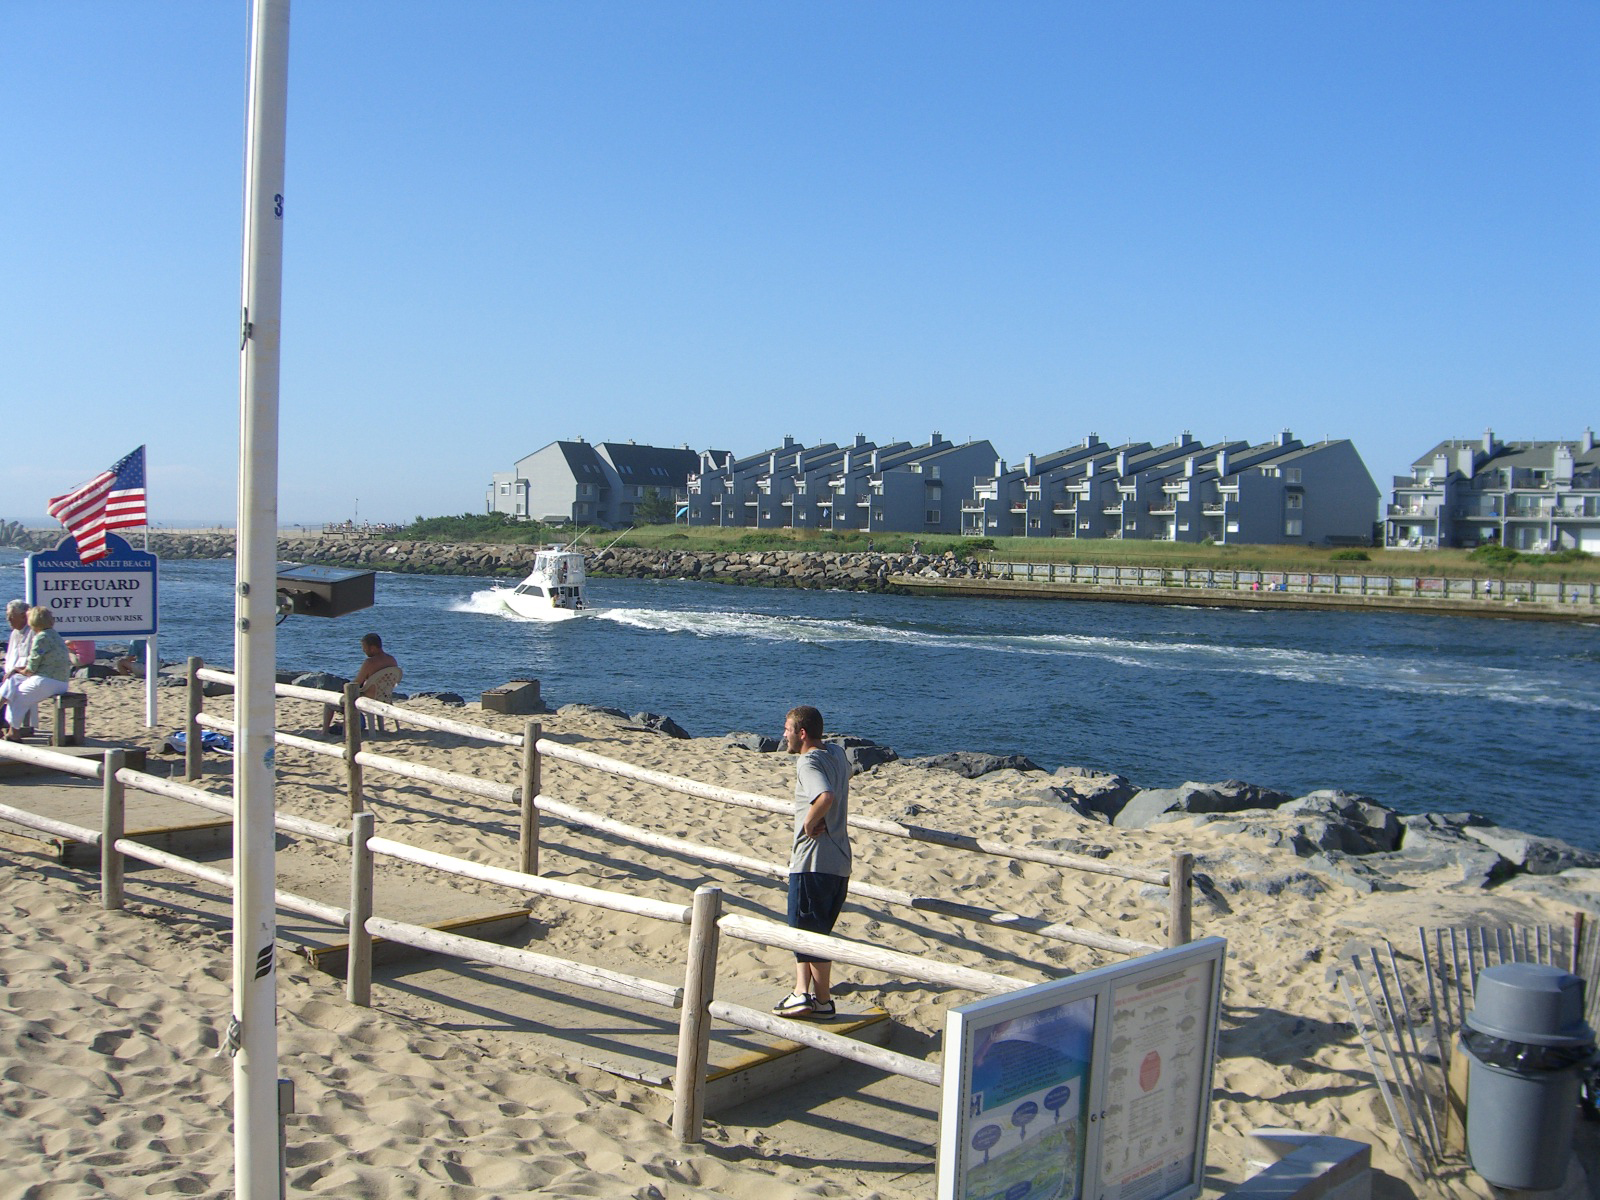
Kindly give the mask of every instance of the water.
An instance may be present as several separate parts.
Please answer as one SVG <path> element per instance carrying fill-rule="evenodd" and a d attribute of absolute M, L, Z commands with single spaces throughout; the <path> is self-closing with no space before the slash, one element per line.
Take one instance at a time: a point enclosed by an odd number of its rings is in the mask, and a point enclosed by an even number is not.
<path fill-rule="evenodd" d="M 775 734 L 792 704 L 816 703 L 831 729 L 863 735 L 911 756 L 958 749 L 1027 754 L 1046 769 L 1072 763 L 1120 772 L 1142 787 L 1237 777 L 1297 794 L 1328 785 L 1362 792 L 1406 812 L 1477 810 L 1504 824 L 1600 849 L 1600 803 L 1592 768 L 1600 743 L 1600 626 L 1378 614 L 1249 611 L 756 589 L 673 581 L 590 581 L 590 598 L 602 614 L 556 624 L 522 621 L 493 604 L 485 579 L 379 574 L 375 609 L 336 620 L 294 616 L 277 630 L 280 665 L 353 674 L 361 633 L 376 629 L 407 670 L 402 690 L 454 690 L 468 699 L 513 677 L 539 678 L 547 703 L 586 702 L 668 714 L 697 736 L 747 729 Z M 162 658 L 231 663 L 231 562 L 166 562 L 161 567 Z M 21 595 L 21 555 L 0 550 L 0 594 Z"/>

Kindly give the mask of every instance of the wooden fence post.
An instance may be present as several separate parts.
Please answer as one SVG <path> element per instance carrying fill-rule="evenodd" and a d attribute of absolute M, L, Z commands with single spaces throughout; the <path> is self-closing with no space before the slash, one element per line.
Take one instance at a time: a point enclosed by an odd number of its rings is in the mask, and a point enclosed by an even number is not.
<path fill-rule="evenodd" d="M 343 692 L 344 730 L 345 740 L 345 756 L 348 774 L 347 787 L 349 810 L 352 815 L 361 812 L 364 806 L 363 793 L 363 770 L 357 759 L 361 746 L 360 715 L 355 705 L 360 691 L 354 683 L 346 683 Z"/>
<path fill-rule="evenodd" d="M 191 781 L 199 779 L 202 773 L 202 754 L 203 746 L 198 718 L 203 706 L 203 692 L 198 673 L 204 662 L 199 656 L 189 656 L 188 661 L 187 704 L 187 719 L 185 729 L 185 778 Z"/>
<path fill-rule="evenodd" d="M 704 1113 L 704 1091 L 711 1025 L 709 1006 L 714 998 L 722 896 L 721 886 L 706 884 L 698 888 L 694 894 L 689 935 L 689 944 L 674 1082 L 673 1131 L 682 1144 L 701 1142 Z"/>
<path fill-rule="evenodd" d="M 520 869 L 525 874 L 537 875 L 539 871 L 539 844 L 540 840 L 539 817 L 536 801 L 542 785 L 542 765 L 537 743 L 542 731 L 542 724 L 529 720 L 525 725 L 520 784 L 521 797 Z"/>
<path fill-rule="evenodd" d="M 1192 941 L 1192 887 L 1193 855 L 1188 852 L 1175 852 L 1171 857 L 1169 869 L 1169 920 L 1168 943 L 1170 947 L 1182 946 Z"/>
<path fill-rule="evenodd" d="M 103 910 L 116 910 L 123 908 L 124 858 L 114 847 L 125 833 L 125 786 L 115 777 L 125 764 L 125 752 L 119 748 L 107 751 L 103 762 L 102 793 L 101 870 L 101 898 Z"/>
<path fill-rule="evenodd" d="M 372 942 L 366 924 L 372 915 L 374 878 L 374 858 L 368 843 L 374 832 L 375 816 L 369 812 L 358 812 L 353 815 L 351 829 L 351 867 L 346 972 L 346 989 L 348 1002 L 365 1007 L 370 1006 L 372 963 Z"/>

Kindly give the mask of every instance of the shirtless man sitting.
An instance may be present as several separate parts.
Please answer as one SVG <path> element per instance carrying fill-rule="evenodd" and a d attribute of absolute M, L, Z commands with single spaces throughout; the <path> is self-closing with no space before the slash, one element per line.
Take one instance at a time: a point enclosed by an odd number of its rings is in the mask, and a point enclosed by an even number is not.
<path fill-rule="evenodd" d="M 374 675 L 387 668 L 400 668 L 395 658 L 383 650 L 381 638 L 377 633 L 369 633 L 361 638 L 362 649 L 366 657 L 353 681 L 362 695 L 366 694 L 366 686 Z M 324 709 L 323 730 L 325 735 L 334 734 L 334 717 L 338 710 L 334 706 L 326 705 Z M 342 733 L 342 726 L 337 732 Z"/>

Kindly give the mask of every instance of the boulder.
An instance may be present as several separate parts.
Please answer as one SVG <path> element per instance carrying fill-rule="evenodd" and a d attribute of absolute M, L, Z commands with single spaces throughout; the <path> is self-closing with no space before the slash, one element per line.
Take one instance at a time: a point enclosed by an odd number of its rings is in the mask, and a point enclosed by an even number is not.
<path fill-rule="evenodd" d="M 1458 875 L 1452 886 L 1480 889 L 1490 887 L 1514 874 L 1516 867 L 1493 849 L 1467 836 L 1465 830 L 1489 825 L 1487 819 L 1472 813 L 1426 814 L 1402 817 L 1403 834 L 1400 848 L 1391 854 L 1371 857 L 1368 862 L 1392 875 L 1446 872 Z"/>
<path fill-rule="evenodd" d="M 640 712 L 630 715 L 629 720 L 634 727 L 666 735 L 674 739 L 687 740 L 692 736 L 670 717 L 650 712 Z"/>
<path fill-rule="evenodd" d="M 1053 774 L 1056 788 L 1072 797 L 1072 806 L 1081 811 L 1086 809 L 1108 820 L 1115 817 L 1139 790 L 1121 775 L 1102 772 L 1089 768 L 1068 766 L 1059 768 Z"/>
<path fill-rule="evenodd" d="M 1280 806 L 1277 811 L 1281 816 L 1306 819 L 1298 823 L 1300 833 L 1321 850 L 1360 855 L 1393 851 L 1399 847 L 1402 830 L 1398 813 L 1365 796 L 1336 789 L 1321 789 Z"/>
<path fill-rule="evenodd" d="M 297 675 L 289 681 L 292 685 L 311 689 L 340 692 L 349 681 L 344 677 L 324 672 L 310 672 Z"/>
<path fill-rule="evenodd" d="M 618 708 L 578 703 L 570 703 L 557 708 L 557 715 L 568 717 L 599 716 L 606 716 L 626 721 L 631 719 L 629 714 Z"/>
<path fill-rule="evenodd" d="M 1040 767 L 1026 756 L 1018 755 L 999 756 L 986 753 L 970 751 L 955 751 L 941 754 L 902 760 L 906 766 L 951 770 L 966 778 L 972 779 L 997 770 L 1010 769 L 1029 771 L 1041 771 Z"/>
<path fill-rule="evenodd" d="M 1236 780 L 1229 780 L 1218 783 L 1187 782 L 1177 788 L 1149 789 L 1139 792 L 1114 816 L 1113 823 L 1121 828 L 1144 828 L 1164 813 L 1213 813 L 1275 808 L 1291 798 L 1289 794 Z"/>
<path fill-rule="evenodd" d="M 1600 855 L 1574 846 L 1559 839 L 1533 835 L 1492 825 L 1470 825 L 1461 827 L 1461 834 L 1489 848 L 1520 870 L 1537 875 L 1556 874 L 1572 868 L 1600 868 Z"/>
<path fill-rule="evenodd" d="M 466 703 L 465 698 L 456 693 L 447 691 L 423 691 L 413 694 L 412 699 L 430 699 L 451 707 L 463 707 Z"/>
<path fill-rule="evenodd" d="M 770 753 L 779 750 L 782 745 L 781 739 L 754 732 L 739 732 L 727 734 L 724 740 L 729 747 L 746 749 L 763 753 Z"/>
<path fill-rule="evenodd" d="M 850 735 L 831 735 L 824 736 L 824 741 L 841 745 L 852 768 L 852 774 L 859 774 L 880 765 L 898 760 L 899 756 L 894 750 L 866 739 Z"/>

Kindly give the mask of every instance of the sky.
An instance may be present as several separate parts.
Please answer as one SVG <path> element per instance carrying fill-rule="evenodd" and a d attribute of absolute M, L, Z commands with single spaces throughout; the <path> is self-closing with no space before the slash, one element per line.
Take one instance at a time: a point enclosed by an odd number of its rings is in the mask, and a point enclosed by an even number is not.
<path fill-rule="evenodd" d="M 1351 438 L 1381 490 L 1443 437 L 1575 438 L 1600 423 L 1600 9 L 1592 0 L 1256 0 L 716 2 L 302 0 L 291 13 L 278 508 L 281 525 L 480 512 L 491 473 L 560 437 L 760 452 L 791 434 L 803 443 L 986 438 L 1011 462 L 1083 440 L 1168 442 L 1187 429 L 1204 441 Z M 0 10 L 0 401 L 18 450 L 0 473 L 0 518 L 47 526 L 45 502 L 147 443 L 154 524 L 232 524 L 236 510 L 244 131 L 250 13 L 243 0 L 2 0 Z"/>

